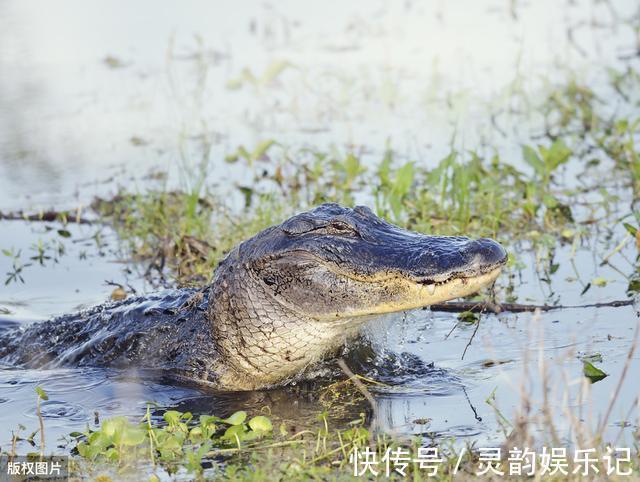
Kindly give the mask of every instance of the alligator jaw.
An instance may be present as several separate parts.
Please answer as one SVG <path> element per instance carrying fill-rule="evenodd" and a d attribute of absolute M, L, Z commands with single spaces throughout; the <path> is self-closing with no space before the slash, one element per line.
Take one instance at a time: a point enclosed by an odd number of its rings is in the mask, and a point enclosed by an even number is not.
<path fill-rule="evenodd" d="M 390 313 L 420 308 L 473 294 L 494 282 L 501 272 L 502 266 L 498 266 L 486 272 L 473 276 L 452 277 L 445 281 L 428 283 L 423 281 L 415 281 L 399 279 L 389 283 L 389 289 L 402 294 L 398 297 L 390 297 L 388 302 L 376 305 L 375 310 L 358 313 L 352 312 L 349 316 L 366 316 Z"/>
<path fill-rule="evenodd" d="M 489 285 L 494 282 L 501 272 L 502 267 L 501 265 L 474 276 L 466 276 L 452 277 L 444 281 L 435 282 L 425 281 L 418 282 L 427 293 L 421 296 L 421 302 L 427 302 L 423 306 L 439 303 L 445 301 L 470 295 Z"/>

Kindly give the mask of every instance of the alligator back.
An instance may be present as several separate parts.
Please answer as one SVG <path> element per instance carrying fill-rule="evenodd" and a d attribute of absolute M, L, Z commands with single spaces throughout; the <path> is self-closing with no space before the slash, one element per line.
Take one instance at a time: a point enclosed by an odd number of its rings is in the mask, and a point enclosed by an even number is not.
<path fill-rule="evenodd" d="M 114 303 L 108 303 L 71 315 L 65 315 L 40 323 L 35 323 L 25 328 L 16 328 L 0 334 L 0 363 L 28 368 L 51 368 L 61 366 L 90 366 L 127 368 L 180 369 L 182 373 L 205 370 L 215 356 L 206 314 L 208 292 L 191 289 L 167 290 L 167 291 Z"/>

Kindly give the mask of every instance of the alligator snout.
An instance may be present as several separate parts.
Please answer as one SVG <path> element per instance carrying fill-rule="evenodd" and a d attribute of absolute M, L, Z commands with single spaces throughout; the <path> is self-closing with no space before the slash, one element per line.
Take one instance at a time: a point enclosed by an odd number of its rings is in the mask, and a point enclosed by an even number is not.
<path fill-rule="evenodd" d="M 465 250 L 469 260 L 472 260 L 472 265 L 479 270 L 483 270 L 496 267 L 505 263 L 507 259 L 507 254 L 504 248 L 497 242 L 492 239 L 486 238 L 482 238 L 475 240 L 470 240 Z"/>

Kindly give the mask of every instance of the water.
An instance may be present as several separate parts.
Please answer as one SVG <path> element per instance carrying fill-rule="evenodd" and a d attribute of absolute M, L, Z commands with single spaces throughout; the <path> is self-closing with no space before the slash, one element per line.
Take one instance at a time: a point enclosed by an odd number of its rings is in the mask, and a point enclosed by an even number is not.
<path fill-rule="evenodd" d="M 94 196 L 110 196 L 121 187 L 138 191 L 157 184 L 148 174 L 167 170 L 170 185 L 189 185 L 182 172 L 204 159 L 208 164 L 208 186 L 221 195 L 240 200 L 234 184 L 247 179 L 243 167 L 224 163 L 226 153 L 272 138 L 288 146 L 349 147 L 377 160 L 389 140 L 401 158 L 412 158 L 431 167 L 449 151 L 451 140 L 458 149 L 499 147 L 504 158 L 519 162 L 521 144 L 541 134 L 540 117 L 527 102 L 571 71 L 597 89 L 605 84 L 602 65 L 621 68 L 637 46 L 633 30 L 625 21 L 637 7 L 634 1 L 512 2 L 495 1 L 454 4 L 443 2 L 321 2 L 247 2 L 225 9 L 203 2 L 181 2 L 180 7 L 149 2 L 2 2 L 0 13 L 0 211 L 76 208 L 89 205 Z M 435 367 L 420 374 L 396 375 L 393 387 L 376 390 L 378 425 L 390 431 L 496 442 L 502 433 L 496 409 L 485 401 L 495 391 L 496 406 L 509 419 L 520 405 L 522 379 L 533 397 L 540 398 L 543 380 L 548 379 L 558 426 L 567 428 L 564 404 L 602 417 L 623 369 L 637 322 L 635 307 L 550 311 L 536 319 L 530 314 L 485 315 L 463 360 L 462 356 L 475 327 L 462 324 L 447 336 L 457 321 L 455 315 L 418 311 L 373 323 L 366 332 L 379 352 L 411 353 Z M 142 416 L 149 400 L 165 407 L 224 415 L 241 408 L 257 410 L 268 405 L 274 415 L 295 424 L 311 423 L 323 407 L 317 386 L 238 394 L 211 394 L 131 374 L 102 370 L 0 371 L 0 447 L 7 447 L 18 423 L 25 425 L 27 434 L 36 429 L 34 387 L 41 383 L 51 398 L 42 408 L 48 438 L 67 451 L 60 437 L 115 414 Z M 124 258 L 110 229 L 71 225 L 69 239 L 43 225 L 0 220 L 0 248 L 37 254 L 37 242 L 45 243 L 49 259 L 24 269 L 24 281 L 0 287 L 0 329 L 103 303 L 113 289 L 110 280 L 143 292 L 150 290 L 136 265 Z M 515 284 L 520 302 L 580 304 L 623 298 L 637 251 L 630 242 L 603 267 L 599 262 L 622 239 L 620 230 L 611 237 L 596 229 L 585 242 L 557 247 L 555 259 L 561 266 L 546 284 L 539 276 L 544 261 L 523 254 L 525 266 Z M 615 437 L 625 421 L 624 438 L 638 428 L 637 410 L 629 412 L 638 396 L 634 383 L 626 383 L 604 429 L 607 437 Z M 591 387 L 591 396 L 579 401 L 582 364 L 578 355 L 600 353 L 609 376 Z M 627 378 L 632 381 L 640 372 L 639 354 L 630 361 Z M 609 282 L 580 295 L 585 285 L 598 276 Z M 1 256 L 0 273 L 13 272 L 11 257 Z M 356 418 L 364 404 L 345 409 L 344 419 Z M 616 209 L 629 209 L 629 192 L 616 191 L 623 197 Z M 612 96 L 603 98 L 614 111 L 622 102 Z M 548 363 L 549 377 L 540 376 L 541 359 Z M 569 171 L 564 182 L 577 182 Z M 490 112 L 497 112 L 493 123 L 487 122 Z M 245 70 L 258 80 L 248 82 Z M 25 440 L 18 451 L 30 450 Z"/>

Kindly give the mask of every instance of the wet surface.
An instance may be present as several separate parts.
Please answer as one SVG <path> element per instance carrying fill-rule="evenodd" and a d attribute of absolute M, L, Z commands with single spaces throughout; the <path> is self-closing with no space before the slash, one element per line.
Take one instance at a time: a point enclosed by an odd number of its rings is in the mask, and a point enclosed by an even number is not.
<path fill-rule="evenodd" d="M 638 6 L 632 1 L 608 2 L 549 2 L 473 2 L 461 9 L 437 1 L 425 8 L 411 2 L 312 5 L 247 3 L 221 13 L 212 5 L 193 2 L 162 8 L 152 2 L 90 4 L 70 1 L 58 5 L 28 1 L 0 4 L 0 200 L 0 211 L 76 208 L 89 205 L 94 196 L 110 196 L 121 186 L 141 191 L 160 182 L 148 177 L 149 172 L 168 171 L 168 185 L 185 186 L 192 180 L 178 174 L 204 159 L 208 164 L 208 186 L 237 204 L 242 198 L 233 185 L 247 175 L 242 166 L 225 164 L 224 156 L 242 144 L 250 147 L 267 138 L 293 146 L 351 147 L 368 159 L 379 159 L 389 138 L 400 157 L 421 159 L 429 167 L 447 154 L 452 137 L 457 148 L 501 149 L 504 157 L 520 162 L 520 144 L 541 134 L 540 120 L 521 98 L 517 116 L 506 109 L 518 88 L 533 98 L 551 81 L 573 71 L 597 87 L 606 83 L 594 66 L 620 67 L 637 42 L 631 26 L 621 22 Z M 373 389 L 378 405 L 377 424 L 392 432 L 423 434 L 427 437 L 499 441 L 503 435 L 498 411 L 511 421 L 519 408 L 523 383 L 532 398 L 541 399 L 547 381 L 554 419 L 564 437 L 570 433 L 567 414 L 597 421 L 606 412 L 626 362 L 638 322 L 637 307 L 553 310 L 537 317 L 532 314 L 483 315 L 479 328 L 458 321 L 455 315 L 420 310 L 372 322 L 365 332 L 377 350 L 367 372 L 390 386 Z M 26 436 L 37 428 L 34 386 L 42 385 L 51 398 L 41 406 L 49 441 L 114 415 L 142 416 L 148 402 L 198 413 L 225 415 L 239 409 L 258 411 L 269 406 L 272 414 L 293 424 L 315 423 L 315 415 L 325 407 L 324 384 L 248 393 L 206 393 L 196 388 L 174 386 L 145 375 L 96 369 L 22 370 L 0 369 L 0 448 L 7 447 L 18 424 L 26 425 Z M 141 268 L 125 258 L 112 231 L 105 227 L 68 225 L 61 234 L 61 225 L 0 220 L 0 247 L 37 256 L 40 242 L 48 259 L 34 259 L 21 273 L 25 280 L 0 286 L 0 331 L 105 302 L 113 289 L 110 280 L 141 292 L 152 290 L 141 275 Z M 624 231 L 593 228 L 581 242 L 559 246 L 554 255 L 560 267 L 550 277 L 542 274 L 549 261 L 539 259 L 524 246 L 517 246 L 524 267 L 514 281 L 519 302 L 577 304 L 624 299 L 637 252 L 631 242 L 613 255 L 605 267 L 599 263 L 623 239 Z M 607 438 L 628 437 L 638 428 L 637 383 L 625 383 L 604 429 Z M 609 377 L 591 386 L 583 384 L 581 356 L 599 353 Z M 393 371 L 375 369 L 391 353 L 416 355 L 426 369 L 412 371 L 410 362 Z M 356 396 L 339 417 L 354 419 L 367 405 Z M 628 211 L 630 192 L 611 186 L 620 199 L 610 207 Z M 628 363 L 627 380 L 639 379 L 640 357 L 637 352 Z M 15 272 L 11 256 L 0 256 L 0 274 Z M 595 277 L 606 279 L 606 285 L 583 290 Z M 603 96 L 613 112 L 620 106 L 619 98 Z M 574 175 L 566 175 L 566 184 L 580 183 Z M 490 112 L 499 112 L 493 124 L 486 122 Z M 31 450 L 24 440 L 18 451 Z"/>

